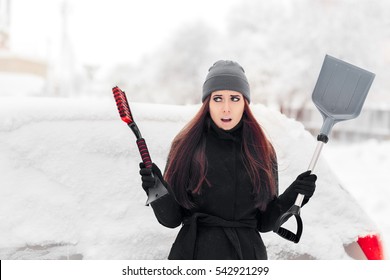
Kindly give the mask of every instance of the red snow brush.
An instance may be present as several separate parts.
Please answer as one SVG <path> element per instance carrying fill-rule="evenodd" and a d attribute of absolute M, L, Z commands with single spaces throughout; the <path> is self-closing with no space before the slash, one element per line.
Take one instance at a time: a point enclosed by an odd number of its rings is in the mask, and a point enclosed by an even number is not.
<path fill-rule="evenodd" d="M 126 96 L 124 91 L 123 91 L 118 87 L 116 86 L 112 88 L 113 93 L 119 113 L 121 118 L 131 129 L 137 138 L 136 142 L 143 162 L 146 168 L 152 168 L 152 161 L 144 138 L 142 138 L 140 131 L 133 118 Z M 167 189 L 163 185 L 159 179 L 159 178 L 155 176 L 155 186 L 148 191 L 148 198 L 146 202 L 146 205 L 156 200 L 161 197 L 167 193 Z"/>

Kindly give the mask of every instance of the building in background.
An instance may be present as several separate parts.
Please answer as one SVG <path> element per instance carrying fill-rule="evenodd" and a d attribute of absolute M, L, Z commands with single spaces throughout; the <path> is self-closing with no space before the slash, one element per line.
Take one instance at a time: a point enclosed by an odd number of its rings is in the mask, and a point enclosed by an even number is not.
<path fill-rule="evenodd" d="M 9 35 L 10 15 L 10 0 L 0 0 L 0 49 L 6 49 L 8 48 L 9 40 Z"/>
<path fill-rule="evenodd" d="M 47 66 L 47 62 L 31 57 L 27 57 L 21 54 L 15 53 L 11 49 L 10 44 L 11 4 L 11 0 L 0 0 L 0 96 L 11 96 L 42 95 L 46 84 Z"/>

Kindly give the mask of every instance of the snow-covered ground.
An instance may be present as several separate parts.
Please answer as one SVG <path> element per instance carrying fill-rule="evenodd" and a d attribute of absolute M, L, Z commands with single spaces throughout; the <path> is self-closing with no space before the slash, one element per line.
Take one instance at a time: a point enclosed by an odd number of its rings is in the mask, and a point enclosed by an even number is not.
<path fill-rule="evenodd" d="M 150 207 L 144 206 L 146 198 L 141 186 L 138 165 L 140 158 L 133 133 L 119 118 L 114 100 L 110 97 L 105 99 L 81 99 L 0 97 L 0 259 L 165 259 L 178 230 L 165 228 L 158 224 Z M 300 243 L 294 244 L 283 239 L 271 232 L 263 235 L 271 259 L 350 259 L 344 248 L 354 242 L 359 235 L 381 232 L 385 242 L 389 245 L 390 229 L 387 219 L 390 211 L 387 201 L 389 176 L 385 166 L 390 166 L 390 144 L 372 141 L 359 145 L 332 144 L 331 140 L 324 149 L 324 156 L 320 158 L 315 172 L 319 177 L 315 197 L 301 210 L 305 228 Z M 289 185 L 298 174 L 306 170 L 316 145 L 315 139 L 304 129 L 303 125 L 261 105 L 251 105 L 254 113 L 265 129 L 274 145 L 278 155 L 281 191 Z M 149 147 L 153 161 L 160 167 L 164 166 L 170 143 L 176 134 L 198 109 L 199 105 L 189 106 L 159 105 L 131 103 L 134 117 Z"/>

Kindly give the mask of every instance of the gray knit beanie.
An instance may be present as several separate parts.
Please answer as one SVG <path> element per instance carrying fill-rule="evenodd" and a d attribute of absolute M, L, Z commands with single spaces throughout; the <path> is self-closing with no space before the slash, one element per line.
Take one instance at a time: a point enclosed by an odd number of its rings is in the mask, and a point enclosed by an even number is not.
<path fill-rule="evenodd" d="M 236 62 L 228 60 L 220 60 L 216 62 L 210 68 L 205 81 L 203 85 L 203 89 L 202 102 L 213 92 L 219 90 L 231 90 L 239 92 L 250 102 L 250 89 L 248 81 L 246 77 L 245 72 L 241 65 Z"/>

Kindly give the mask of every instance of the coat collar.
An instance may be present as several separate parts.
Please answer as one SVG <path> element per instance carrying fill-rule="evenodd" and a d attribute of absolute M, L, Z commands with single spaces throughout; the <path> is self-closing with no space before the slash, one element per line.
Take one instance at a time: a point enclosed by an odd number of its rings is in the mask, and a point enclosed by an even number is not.
<path fill-rule="evenodd" d="M 243 120 L 241 119 L 239 123 L 236 126 L 229 130 L 224 130 L 218 127 L 210 117 L 210 131 L 215 134 L 218 138 L 226 140 L 232 140 L 239 141 L 241 138 L 243 124 Z"/>

